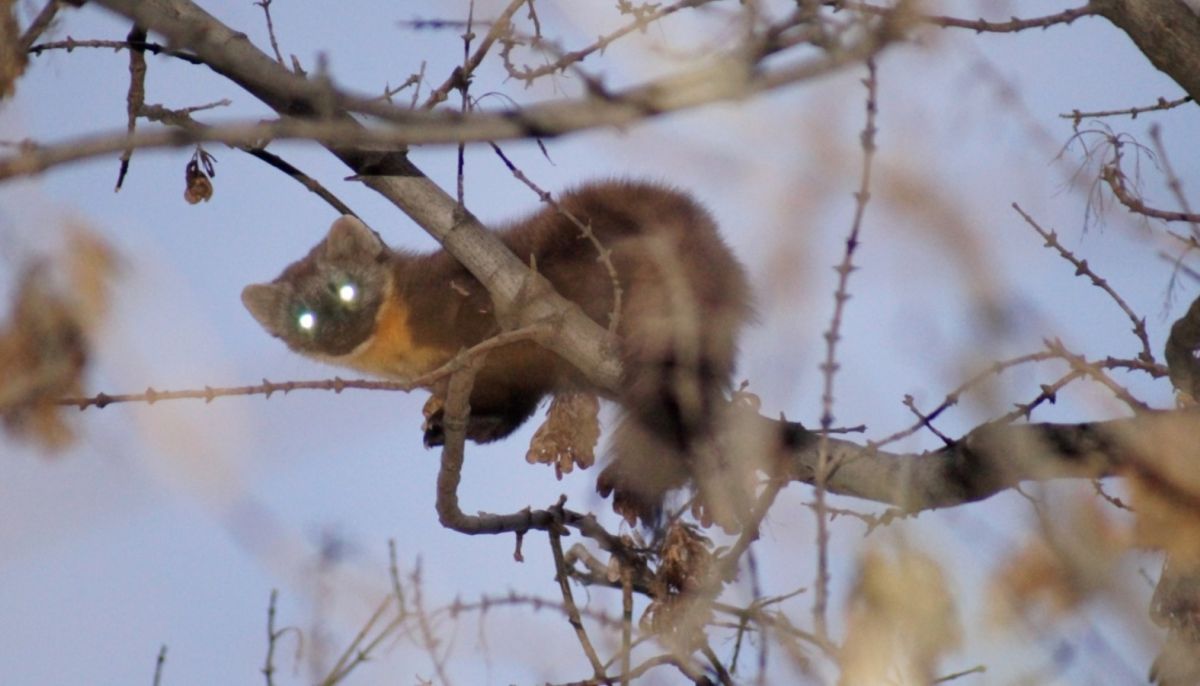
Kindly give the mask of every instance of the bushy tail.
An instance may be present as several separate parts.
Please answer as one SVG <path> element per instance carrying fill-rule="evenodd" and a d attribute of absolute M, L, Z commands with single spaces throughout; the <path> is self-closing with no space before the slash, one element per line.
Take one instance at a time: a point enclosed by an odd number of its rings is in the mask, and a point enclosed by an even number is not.
<path fill-rule="evenodd" d="M 653 525 L 659 521 L 665 494 L 688 484 L 695 485 L 705 517 L 733 529 L 743 508 L 741 488 L 727 488 L 738 476 L 722 456 L 718 440 L 736 354 L 736 337 L 749 315 L 745 282 L 740 268 L 713 231 L 690 236 L 682 244 L 672 243 L 668 236 L 650 235 L 639 242 L 644 264 L 652 264 L 657 274 L 635 275 L 628 289 L 621 336 L 625 379 L 620 400 L 626 414 L 612 438 L 612 460 L 601 475 L 597 485 L 601 495 L 613 494 L 614 508 L 628 520 Z M 704 253 L 705 262 L 685 251 L 690 248 Z"/>

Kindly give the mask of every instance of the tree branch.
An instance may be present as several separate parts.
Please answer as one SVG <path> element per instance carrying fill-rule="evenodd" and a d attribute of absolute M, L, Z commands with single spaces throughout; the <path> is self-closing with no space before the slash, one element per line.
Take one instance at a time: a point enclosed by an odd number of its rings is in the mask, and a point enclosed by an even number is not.
<path fill-rule="evenodd" d="M 1078 8 L 1069 9 L 1050 15 L 1027 19 L 1014 17 L 1007 21 L 990 21 L 982 19 L 972 20 L 940 15 L 920 15 L 916 18 L 922 22 L 941 27 L 968 29 L 980 33 L 1011 33 L 1038 28 L 1044 29 L 1059 24 L 1069 24 L 1078 18 L 1098 14 L 1097 10 L 1089 4 Z M 884 15 L 896 12 L 898 8 L 873 5 L 863 2 L 846 2 L 842 0 L 825 0 L 824 4 L 874 15 Z"/>
<path fill-rule="evenodd" d="M 1075 424 L 1040 423 L 1013 425 L 983 424 L 958 442 L 934 452 L 917 454 L 886 453 L 839 439 L 829 439 L 830 451 L 838 466 L 826 482 L 828 492 L 890 504 L 909 512 L 953 506 L 982 500 L 1024 482 L 1068 478 L 1095 478 L 1134 473 L 1147 479 L 1200 512 L 1200 493 L 1186 492 L 1162 474 L 1160 453 L 1167 451 L 1188 456 L 1184 458 L 1200 462 L 1200 409 L 1146 412 L 1130 418 Z M 818 467 L 817 435 L 793 424 L 787 441 L 792 479 L 813 485 Z"/>
<path fill-rule="evenodd" d="M 1177 211 L 1171 211 L 1154 208 L 1147 205 L 1127 188 L 1124 175 L 1117 166 L 1110 164 L 1101 168 L 1100 177 L 1107 184 L 1118 201 L 1133 213 L 1166 221 L 1176 221 L 1194 223 L 1200 222 L 1200 214 Z"/>
<path fill-rule="evenodd" d="M 1200 98 L 1200 40 L 1200 15 L 1180 0 L 1092 0 L 1088 5 L 1116 26 L 1125 31 L 1152 64 L 1181 86 L 1194 101 Z"/>

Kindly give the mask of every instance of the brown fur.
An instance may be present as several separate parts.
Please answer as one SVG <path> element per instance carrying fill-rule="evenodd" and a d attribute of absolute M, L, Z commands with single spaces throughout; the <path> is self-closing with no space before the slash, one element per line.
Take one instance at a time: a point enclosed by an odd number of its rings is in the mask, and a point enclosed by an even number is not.
<path fill-rule="evenodd" d="M 610 255 L 625 295 L 618 328 L 625 377 L 619 394 L 603 393 L 621 404 L 628 414 L 614 439 L 614 458 L 599 479 L 601 493 L 616 491 L 615 505 L 628 517 L 652 518 L 666 492 L 700 476 L 695 447 L 711 441 L 723 393 L 733 372 L 737 334 L 751 315 L 744 271 L 721 239 L 710 216 L 687 195 L 658 185 L 612 180 L 582 187 L 561 196 L 560 209 L 587 224 Z M 417 256 L 370 245 L 369 236 L 335 224 L 328 239 L 271 284 L 247 287 L 242 299 L 265 327 L 300 352 L 382 376 L 408 379 L 436 368 L 461 349 L 478 343 L 500 331 L 490 298 L 481 284 L 444 250 Z M 475 381 L 467 437 L 481 443 L 503 438 L 527 420 L 547 393 L 584 386 L 583 377 L 565 362 L 529 341 L 491 351 Z M 499 237 L 523 263 L 533 263 L 561 295 L 581 306 L 589 317 L 606 327 L 613 308 L 613 282 L 592 243 L 584 238 L 575 224 L 553 208 L 547 208 L 499 230 Z M 363 291 L 364 309 L 356 316 L 374 318 L 373 326 L 363 328 L 349 315 L 328 312 L 328 304 L 314 302 L 322 291 L 305 281 L 326 274 L 352 274 L 351 281 Z M 303 293 L 304 304 L 335 324 L 327 336 L 299 338 L 292 322 L 296 293 Z M 427 443 L 440 444 L 440 428 L 435 417 Z"/>

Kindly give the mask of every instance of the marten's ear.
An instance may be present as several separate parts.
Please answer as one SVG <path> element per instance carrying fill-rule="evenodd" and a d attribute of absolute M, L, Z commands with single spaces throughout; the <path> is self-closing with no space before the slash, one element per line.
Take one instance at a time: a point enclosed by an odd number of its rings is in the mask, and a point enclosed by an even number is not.
<path fill-rule="evenodd" d="M 272 335 L 281 336 L 284 332 L 280 331 L 279 323 L 284 317 L 287 309 L 290 296 L 290 290 L 285 284 L 273 283 L 247 285 L 241 293 L 242 302 L 251 315 Z"/>
<path fill-rule="evenodd" d="M 325 240 L 325 257 L 332 260 L 345 259 L 351 260 L 364 258 L 374 259 L 386 248 L 378 236 L 357 218 L 351 215 L 345 215 L 334 222 Z"/>

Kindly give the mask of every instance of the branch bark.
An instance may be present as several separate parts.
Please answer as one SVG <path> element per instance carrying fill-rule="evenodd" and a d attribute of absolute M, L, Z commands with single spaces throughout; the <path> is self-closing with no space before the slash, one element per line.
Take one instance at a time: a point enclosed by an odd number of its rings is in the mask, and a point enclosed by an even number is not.
<path fill-rule="evenodd" d="M 979 501 L 1024 482 L 1068 478 L 1095 478 L 1134 473 L 1159 486 L 1170 496 L 1200 512 L 1200 492 L 1194 492 L 1179 483 L 1165 465 L 1181 461 L 1200 462 L 1200 409 L 1183 410 L 1142 413 L 1130 418 L 1075 424 L 1040 423 L 1013 425 L 983 425 L 952 445 L 929 453 L 891 453 L 839 439 L 829 438 L 831 463 L 837 465 L 825 483 L 829 492 L 890 504 L 908 512 L 959 505 Z M 792 424 L 785 440 L 791 479 L 814 485 L 818 466 L 817 435 Z M 775 420 L 760 417 L 760 421 L 775 424 Z"/>
<path fill-rule="evenodd" d="M 1092 0 L 1091 6 L 1098 10 L 1099 14 L 1127 33 L 1137 46 L 1155 66 L 1180 85 L 1194 101 L 1200 98 L 1200 15 L 1181 0 Z"/>

